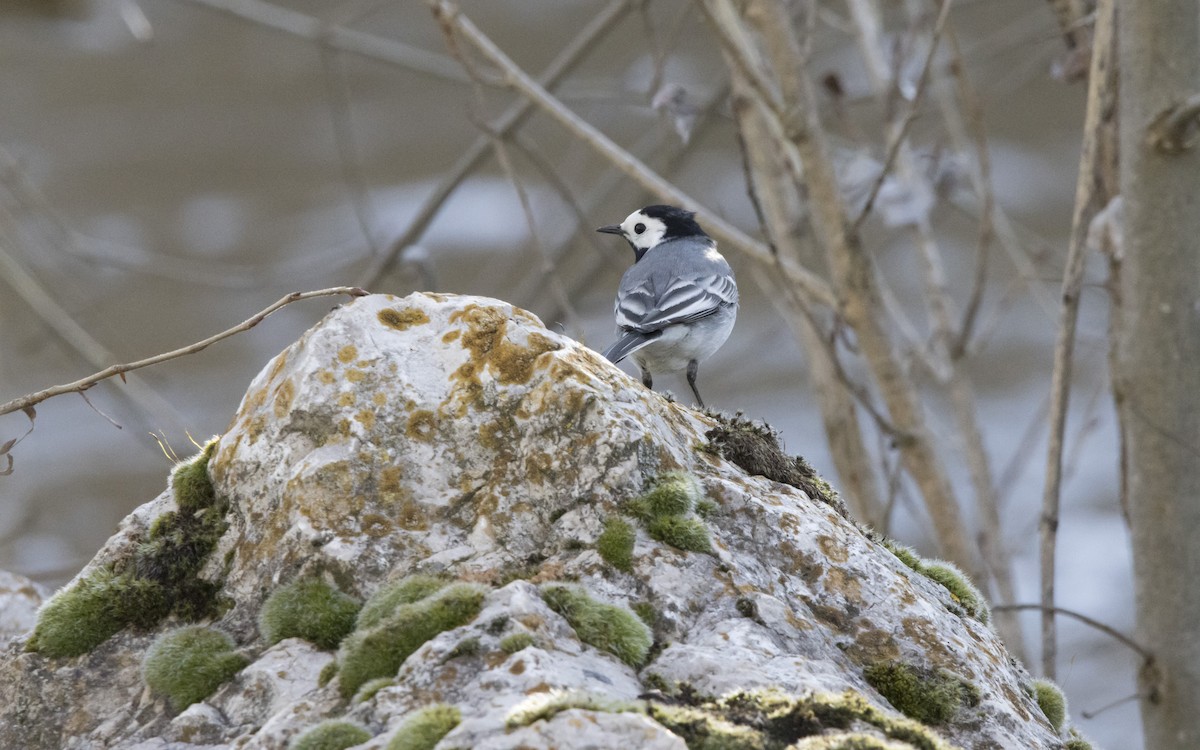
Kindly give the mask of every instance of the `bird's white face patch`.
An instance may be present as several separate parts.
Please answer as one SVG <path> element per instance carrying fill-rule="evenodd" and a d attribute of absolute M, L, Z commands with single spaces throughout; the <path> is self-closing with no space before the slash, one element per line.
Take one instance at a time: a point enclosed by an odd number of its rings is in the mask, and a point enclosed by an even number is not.
<path fill-rule="evenodd" d="M 638 250 L 649 250 L 661 242 L 666 231 L 666 225 L 662 220 L 647 216 L 639 210 L 629 215 L 620 226 L 624 235 Z"/>

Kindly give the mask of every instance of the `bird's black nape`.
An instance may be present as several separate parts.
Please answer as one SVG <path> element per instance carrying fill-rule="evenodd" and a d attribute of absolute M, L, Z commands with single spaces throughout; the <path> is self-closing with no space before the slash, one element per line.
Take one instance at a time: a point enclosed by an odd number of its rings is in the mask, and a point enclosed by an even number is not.
<path fill-rule="evenodd" d="M 666 229 L 663 240 L 687 237 L 709 237 L 695 220 L 695 212 L 668 205 L 651 205 L 641 209 L 642 213 L 649 217 L 660 219 L 665 225 Z"/>

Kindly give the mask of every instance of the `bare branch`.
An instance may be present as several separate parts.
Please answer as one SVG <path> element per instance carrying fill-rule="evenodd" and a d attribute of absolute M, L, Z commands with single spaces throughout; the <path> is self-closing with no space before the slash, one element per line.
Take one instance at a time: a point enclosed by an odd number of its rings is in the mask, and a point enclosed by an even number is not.
<path fill-rule="evenodd" d="M 330 26 L 320 19 L 261 0 L 186 0 L 245 20 L 335 49 L 406 68 L 412 71 L 455 82 L 466 83 L 467 79 L 460 67 L 447 56 L 425 50 L 397 41 L 350 29 Z"/>
<path fill-rule="evenodd" d="M 570 132 L 592 147 L 619 169 L 661 200 L 688 208 L 702 210 L 711 235 L 754 260 L 774 266 L 776 260 L 766 245 L 752 238 L 713 212 L 706 210 L 697 202 L 569 109 L 523 71 L 468 19 L 459 12 L 456 5 L 446 0 L 429 0 L 431 6 L 443 23 L 450 24 L 486 58 L 502 70 L 508 83 L 546 112 Z M 827 283 L 795 262 L 783 261 L 782 270 L 814 301 L 831 306 L 835 303 Z"/>
<path fill-rule="evenodd" d="M 993 612 L 1002 611 L 1020 611 L 1033 610 L 1040 611 L 1051 616 L 1058 614 L 1070 617 L 1106 634 L 1113 638 L 1137 653 L 1147 662 L 1153 662 L 1154 654 L 1132 638 L 1109 626 L 1081 613 L 1072 610 L 1059 607 L 1047 607 L 1041 604 L 1033 603 L 1022 603 L 1020 604 L 1010 604 L 996 605 L 991 608 Z"/>
<path fill-rule="evenodd" d="M 32 393 L 0 404 L 0 415 L 26 409 L 63 393 L 82 392 L 107 379 L 117 376 L 125 377 L 125 373 L 189 355 L 200 351 L 215 343 L 252 328 L 277 310 L 294 302 L 319 297 L 345 295 L 356 297 L 368 295 L 365 290 L 355 287 L 336 287 L 314 291 L 290 293 L 245 321 L 227 330 L 185 347 L 126 364 L 113 365 L 101 371 L 71 383 L 56 386 Z"/>
<path fill-rule="evenodd" d="M 457 161 L 439 184 L 420 206 L 406 230 L 380 255 L 374 258 L 360 276 L 358 285 L 371 288 L 390 269 L 405 248 L 416 242 L 426 230 L 451 194 L 491 150 L 490 136 L 481 136 L 474 141 Z M 576 37 L 570 41 L 540 75 L 539 82 L 546 87 L 553 86 L 565 76 L 606 32 L 629 11 L 632 0 L 615 0 L 592 18 Z M 505 137 L 521 125 L 533 110 L 534 103 L 526 97 L 506 110 L 488 130 L 498 137 Z"/>
<path fill-rule="evenodd" d="M 1063 463 L 1064 434 L 1069 400 L 1073 353 L 1081 285 L 1085 266 L 1087 233 L 1092 219 L 1107 203 L 1111 196 L 1106 194 L 1103 176 L 1107 168 L 1101 163 L 1106 155 L 1104 129 L 1111 127 L 1116 93 L 1115 41 L 1113 31 L 1115 0 L 1100 0 L 1089 80 L 1088 102 L 1085 116 L 1083 152 L 1077 182 L 1074 212 L 1062 287 L 1061 318 L 1055 347 L 1049 419 L 1049 436 L 1040 530 L 1042 629 L 1042 669 L 1047 678 L 1054 679 L 1056 672 L 1057 640 L 1054 620 L 1056 551 Z"/>

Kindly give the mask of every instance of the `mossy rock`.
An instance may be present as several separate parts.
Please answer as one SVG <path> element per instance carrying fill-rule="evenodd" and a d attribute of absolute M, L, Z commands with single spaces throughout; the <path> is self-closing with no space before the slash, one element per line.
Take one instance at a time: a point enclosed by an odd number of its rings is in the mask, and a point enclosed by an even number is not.
<path fill-rule="evenodd" d="M 682 472 L 669 472 L 656 477 L 653 488 L 641 496 L 647 512 L 653 517 L 683 515 L 691 512 L 702 494 L 698 480 L 692 475 Z"/>
<path fill-rule="evenodd" d="M 508 654 L 514 654 L 534 645 L 535 641 L 534 637 L 530 634 L 526 632 L 518 632 L 510 635 L 504 638 L 498 643 L 501 650 Z"/>
<path fill-rule="evenodd" d="M 712 551 L 711 539 L 707 528 L 701 520 L 694 517 L 665 516 L 654 518 L 647 523 L 646 530 L 649 535 L 656 540 L 685 551 L 707 553 Z"/>
<path fill-rule="evenodd" d="M 864 672 L 865 680 L 903 714 L 924 724 L 937 725 L 948 723 L 961 708 L 979 705 L 979 690 L 966 681 L 944 670 L 928 670 L 900 662 L 881 662 L 870 666 Z"/>
<path fill-rule="evenodd" d="M 575 630 L 580 640 L 599 649 L 610 652 L 627 664 L 636 668 L 644 664 L 653 640 L 650 630 L 634 613 L 626 608 L 600 602 L 594 599 L 582 587 L 552 584 L 543 586 L 541 592 L 542 598 L 550 608 L 565 618 Z"/>
<path fill-rule="evenodd" d="M 879 543 L 891 552 L 910 569 L 940 584 L 949 592 L 953 601 L 965 614 L 985 624 L 990 622 L 990 608 L 986 599 L 961 569 L 947 561 L 922 559 L 913 549 L 890 539 L 884 538 Z"/>
<path fill-rule="evenodd" d="M 802 457 L 789 455 L 784 452 L 779 434 L 766 424 L 745 419 L 740 412 L 732 416 L 709 410 L 705 413 L 719 424 L 705 433 L 709 450 L 736 464 L 749 474 L 763 476 L 771 480 L 798 488 L 810 497 L 830 505 L 844 517 L 848 517 L 848 509 L 837 493 Z"/>
<path fill-rule="evenodd" d="M 338 678 L 341 694 L 346 698 L 352 697 L 364 683 L 374 678 L 395 676 L 404 660 L 426 642 L 442 632 L 467 624 L 478 615 L 487 591 L 485 587 L 473 584 L 457 583 L 448 586 L 434 594 L 397 607 L 393 612 L 369 627 L 360 627 L 343 641 L 338 653 Z"/>
<path fill-rule="evenodd" d="M 417 602 L 444 588 L 448 582 L 442 578 L 420 574 L 415 574 L 383 585 L 374 595 L 370 597 L 359 612 L 356 623 L 357 629 L 371 628 L 397 610 L 400 606 Z"/>
<path fill-rule="evenodd" d="M 369 741 L 372 737 L 371 733 L 361 725 L 345 720 L 328 720 L 316 725 L 299 736 L 295 742 L 290 746 L 290 750 L 343 750 Z"/>
<path fill-rule="evenodd" d="M 633 553 L 636 537 L 636 532 L 634 528 L 628 521 L 615 516 L 607 519 L 603 531 L 597 540 L 597 550 L 603 559 L 615 568 L 625 572 L 630 572 L 633 568 Z"/>
<path fill-rule="evenodd" d="M 430 750 L 462 721 L 461 711 L 456 707 L 443 704 L 435 704 L 419 710 L 406 718 L 402 723 L 386 747 L 389 750 Z"/>
<path fill-rule="evenodd" d="M 270 646 L 286 638 L 299 637 L 327 650 L 335 649 L 353 629 L 361 606 L 358 601 L 316 577 L 294 581 L 275 590 L 264 603 L 259 616 L 259 631 Z"/>
<path fill-rule="evenodd" d="M 144 680 L 152 692 L 167 697 L 175 709 L 179 711 L 210 696 L 217 688 L 247 665 L 249 660 L 237 653 L 232 638 L 226 634 L 209 627 L 199 626 L 185 626 L 163 634 L 150 646 L 142 666 Z"/>
<path fill-rule="evenodd" d="M 581 690 L 552 690 L 545 692 L 532 694 L 512 708 L 506 718 L 505 725 L 510 729 L 527 726 L 541 720 L 549 720 L 559 713 L 567 710 L 576 709 L 607 713 L 636 712 L 642 713 L 646 710 L 641 704 L 624 701 L 618 701 Z"/>
<path fill-rule="evenodd" d="M 1052 727 L 1056 732 L 1061 731 L 1067 715 L 1067 706 L 1066 699 L 1060 688 L 1052 681 L 1044 679 L 1038 679 L 1033 682 L 1034 696 L 1040 708 Z"/>
<path fill-rule="evenodd" d="M 34 631 L 25 649 L 57 658 L 78 656 L 89 652 L 128 625 L 144 628 L 151 628 L 171 609 L 164 588 L 156 582 L 139 579 L 128 573 L 118 575 L 110 568 L 97 568 L 70 587 L 59 592 L 42 607 Z"/>

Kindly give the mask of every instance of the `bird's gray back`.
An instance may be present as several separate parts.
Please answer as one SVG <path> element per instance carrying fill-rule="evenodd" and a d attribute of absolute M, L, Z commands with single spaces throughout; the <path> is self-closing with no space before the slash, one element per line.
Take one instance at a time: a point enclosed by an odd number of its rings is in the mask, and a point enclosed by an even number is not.
<path fill-rule="evenodd" d="M 615 315 L 619 327 L 644 332 L 659 330 L 667 326 L 699 319 L 712 314 L 725 307 L 737 305 L 738 295 L 730 266 L 709 241 L 688 237 L 663 242 L 651 249 L 623 275 L 615 307 Z"/>

